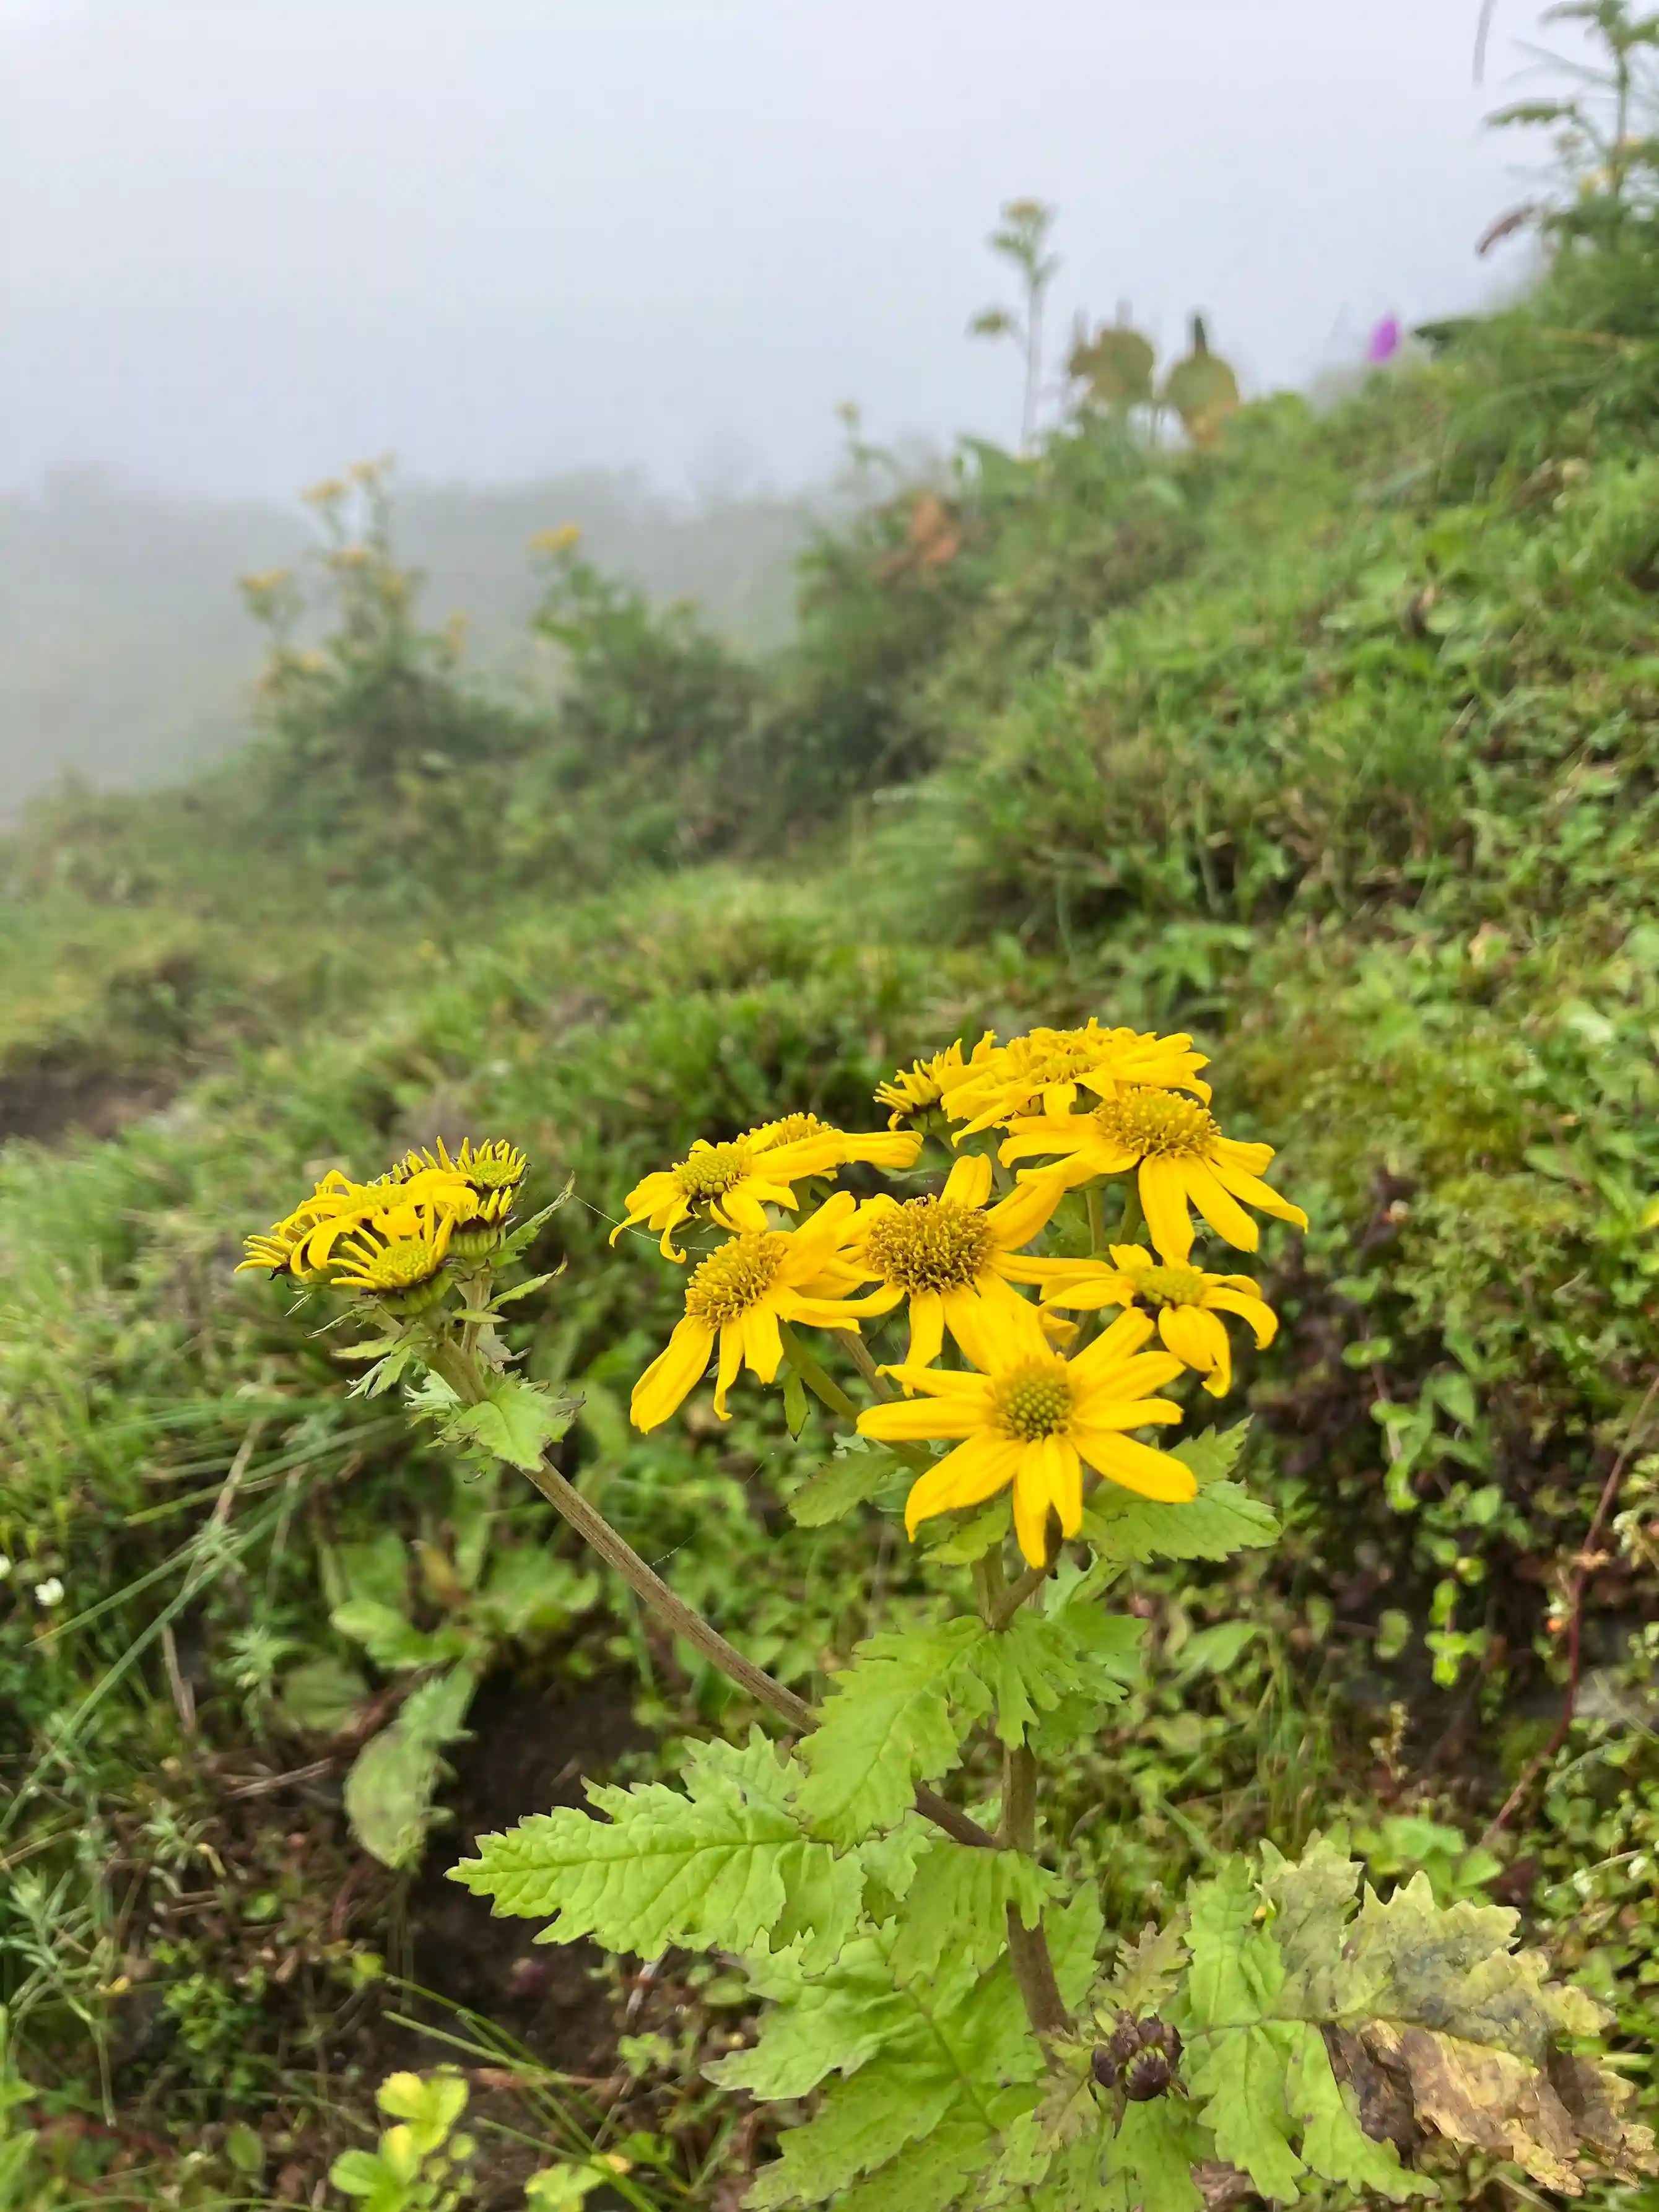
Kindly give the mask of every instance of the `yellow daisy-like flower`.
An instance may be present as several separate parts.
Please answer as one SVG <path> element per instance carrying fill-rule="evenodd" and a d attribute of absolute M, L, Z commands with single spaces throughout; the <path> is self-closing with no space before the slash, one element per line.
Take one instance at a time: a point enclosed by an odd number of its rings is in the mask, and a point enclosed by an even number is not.
<path fill-rule="evenodd" d="M 1043 1306 L 1091 1311 L 1105 1306 L 1144 1304 L 1156 1314 L 1158 1334 L 1168 1351 L 1205 1379 L 1203 1388 L 1214 1396 L 1224 1395 L 1231 1383 L 1231 1346 L 1220 1313 L 1233 1314 L 1249 1324 L 1258 1349 L 1265 1348 L 1277 1334 L 1278 1317 L 1261 1297 L 1258 1284 L 1247 1276 L 1208 1273 L 1188 1265 L 1162 1263 L 1142 1245 L 1110 1246 L 1111 1267 L 1098 1260 L 1037 1261 L 1028 1263 L 1043 1284 Z"/>
<path fill-rule="evenodd" d="M 1181 1363 L 1168 1352 L 1144 1351 L 1153 1325 L 1142 1312 L 1127 1312 L 1080 1355 L 1069 1361 L 1048 1347 L 1034 1308 L 1022 1304 L 1017 1313 L 987 1305 L 959 1320 L 958 1340 L 980 1373 L 911 1366 L 887 1370 L 924 1395 L 871 1407 L 858 1419 L 860 1432 L 888 1442 L 956 1438 L 956 1448 L 919 1478 L 906 1503 L 906 1526 L 912 1537 L 921 1521 L 952 1509 L 977 1505 L 1012 1483 L 1015 1532 L 1024 1558 L 1035 1568 L 1048 1564 L 1048 1516 L 1056 1516 L 1063 1535 L 1074 1535 L 1081 1525 L 1084 1466 L 1145 1498 L 1180 1503 L 1195 1494 L 1195 1478 L 1183 1464 L 1123 1433 L 1143 1426 L 1179 1422 L 1180 1407 L 1152 1394 L 1181 1372 Z"/>
<path fill-rule="evenodd" d="M 670 1169 L 648 1175 L 628 1194 L 626 1216 L 609 1239 L 613 1246 L 626 1229 L 642 1220 L 660 1234 L 663 1256 L 679 1262 L 686 1256 L 672 1243 L 674 1230 L 702 1212 L 724 1229 L 759 1232 L 767 1228 L 767 1203 L 793 1211 L 798 1204 L 793 1185 L 808 1177 L 828 1175 L 854 1160 L 887 1169 L 913 1166 L 922 1140 L 915 1133 L 848 1134 L 805 1114 L 763 1125 L 728 1143 L 694 1142 L 687 1157 Z"/>
<path fill-rule="evenodd" d="M 833 1195 L 807 1222 L 793 1230 L 744 1229 L 697 1264 L 686 1285 L 684 1317 L 676 1325 L 667 1346 L 640 1377 L 631 1395 L 630 1417 L 635 1426 L 647 1432 L 668 1419 L 700 1381 L 718 1341 L 719 1360 L 714 1405 L 717 1416 L 726 1419 L 726 1393 L 744 1364 L 766 1384 L 775 1381 L 782 1356 L 780 1322 L 798 1322 L 821 1327 L 856 1326 L 856 1310 L 842 1299 L 823 1296 L 825 1271 L 847 1237 L 857 1209 L 850 1193 Z"/>
<path fill-rule="evenodd" d="M 433 1304 L 441 1292 L 454 1221 L 450 1214 L 428 1204 L 407 1204 L 384 1210 L 338 1243 L 331 1279 L 337 1288 L 357 1290 L 372 1295 L 397 1314 L 413 1314 Z"/>
<path fill-rule="evenodd" d="M 410 1152 L 387 1172 L 386 1181 L 405 1185 L 422 1173 L 434 1171 L 463 1178 L 480 1195 L 504 1190 L 514 1196 L 529 1170 L 526 1155 L 507 1139 L 491 1139 L 475 1145 L 471 1138 L 464 1139 L 453 1158 L 441 1136 L 431 1148 Z"/>
<path fill-rule="evenodd" d="M 877 1103 L 890 1107 L 889 1129 L 896 1129 L 904 1120 L 940 1103 L 945 1091 L 965 1078 L 970 1068 L 982 1062 L 993 1050 L 994 1037 L 988 1031 L 975 1047 L 971 1060 L 964 1063 L 962 1043 L 958 1041 L 931 1058 L 917 1060 L 909 1069 L 898 1071 L 891 1082 L 879 1085 L 873 1096 Z"/>
<path fill-rule="evenodd" d="M 358 1185 L 336 1169 L 321 1179 L 307 1199 L 264 1235 L 247 1238 L 245 1248 L 247 1255 L 238 1268 L 263 1267 L 301 1277 L 325 1270 L 335 1245 L 342 1237 L 366 1224 L 386 1207 L 393 1188 L 389 1181 Z M 397 1204 L 427 1204 L 459 1213 L 473 1205 L 469 1183 L 460 1173 L 424 1167 L 401 1178 L 394 1187 Z"/>
<path fill-rule="evenodd" d="M 1227 1242 L 1245 1251 L 1257 1249 L 1260 1231 L 1240 1202 L 1305 1229 L 1307 1215 L 1260 1178 L 1274 1155 L 1271 1146 L 1226 1139 L 1207 1108 L 1168 1090 L 1134 1088 L 1103 1100 L 1090 1112 L 1015 1119 L 1000 1154 L 1005 1163 L 1043 1154 L 1061 1156 L 1058 1166 L 1024 1173 L 1052 1177 L 1062 1189 L 1133 1170 L 1152 1242 L 1164 1261 L 1186 1262 L 1194 1237 L 1189 1205 Z"/>
<path fill-rule="evenodd" d="M 905 1364 L 925 1366 L 938 1358 L 946 1329 L 957 1337 L 957 1320 L 964 1304 L 976 1310 L 982 1298 L 1026 1306 L 1011 1285 L 1033 1278 L 1012 1255 L 1045 1226 L 1061 1195 L 1057 1187 L 1029 1180 L 994 1206 L 988 1206 L 993 1175 L 991 1162 L 982 1156 L 966 1156 L 955 1161 L 940 1194 L 903 1200 L 880 1195 L 860 1206 L 853 1237 L 827 1272 L 830 1279 L 854 1284 L 875 1280 L 881 1287 L 859 1301 L 859 1312 L 871 1317 L 886 1314 L 908 1300 L 910 1336 Z"/>
<path fill-rule="evenodd" d="M 986 1055 L 982 1062 L 951 1086 L 943 1101 L 946 1114 L 965 1123 L 954 1141 L 1034 1109 L 1049 1117 L 1071 1111 L 1081 1085 L 1109 1098 L 1128 1085 L 1189 1090 L 1207 1103 L 1211 1090 L 1197 1078 L 1208 1059 L 1193 1050 L 1191 1037 L 1183 1034 L 1165 1038 L 1123 1028 L 1103 1029 L 1093 1017 L 1082 1029 L 1058 1030 L 1040 1027 Z"/>

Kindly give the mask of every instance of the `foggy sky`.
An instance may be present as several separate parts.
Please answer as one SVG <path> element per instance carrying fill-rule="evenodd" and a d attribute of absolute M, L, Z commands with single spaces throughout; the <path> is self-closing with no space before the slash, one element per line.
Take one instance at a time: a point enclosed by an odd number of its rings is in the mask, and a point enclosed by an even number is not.
<path fill-rule="evenodd" d="M 0 484 L 88 463 L 180 492 L 286 494 L 348 459 L 390 449 L 417 477 L 514 480 L 576 465 L 642 463 L 668 482 L 803 481 L 832 461 L 836 402 L 858 399 L 872 434 L 1015 434 L 1018 375 L 1013 355 L 963 337 L 968 316 L 1006 289 L 982 239 L 1004 198 L 1032 193 L 1060 207 L 1057 337 L 1079 302 L 1102 318 L 1122 298 L 1168 347 L 1197 306 L 1253 389 L 1297 382 L 1358 349 L 1376 318 L 1454 311 L 1492 287 L 1472 241 L 1516 197 L 1520 147 L 1482 134 L 1480 116 L 1516 90 L 1514 38 L 1534 27 L 1535 0 L 1501 0 L 1486 88 L 1470 82 L 1478 0 L 0 0 Z"/>

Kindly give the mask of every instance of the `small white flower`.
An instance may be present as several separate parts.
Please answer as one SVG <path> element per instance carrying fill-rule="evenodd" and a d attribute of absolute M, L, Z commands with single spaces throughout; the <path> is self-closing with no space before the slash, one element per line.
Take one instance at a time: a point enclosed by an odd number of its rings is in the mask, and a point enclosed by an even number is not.
<path fill-rule="evenodd" d="M 64 1595 L 64 1584 L 59 1577 L 52 1576 L 37 1583 L 34 1591 L 35 1599 L 42 1607 L 50 1607 L 60 1603 Z"/>

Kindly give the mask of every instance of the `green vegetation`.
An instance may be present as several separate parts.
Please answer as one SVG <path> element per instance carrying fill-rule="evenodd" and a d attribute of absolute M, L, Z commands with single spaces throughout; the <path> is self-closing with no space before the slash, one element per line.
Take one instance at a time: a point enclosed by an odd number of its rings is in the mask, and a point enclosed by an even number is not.
<path fill-rule="evenodd" d="M 755 1712 L 579 1552 L 531 1488 L 476 1472 L 352 1385 L 320 1311 L 232 1271 L 240 1243 L 307 1176 L 471 1128 L 525 1144 L 550 1216 L 506 1333 L 532 1379 L 582 1396 L 560 1464 L 675 1589 L 786 1686 L 815 1695 L 857 1640 L 918 1618 L 924 1581 L 890 1522 L 787 1513 L 829 1451 L 751 1389 L 641 1437 L 624 1407 L 677 1310 L 651 1240 L 605 1241 L 632 1183 L 690 1143 L 799 1109 L 868 1128 L 876 1083 L 951 1038 L 1088 1018 L 1188 1030 L 1225 1066 L 1229 1131 L 1271 1136 L 1312 1230 L 1263 1256 L 1282 1331 L 1220 1419 L 1251 1413 L 1243 1471 L 1288 1532 L 1279 1547 L 1133 1567 L 1146 1666 L 1072 1741 L 1056 1784 L 1052 1850 L 1120 1929 L 1164 1917 L 1218 1850 L 1267 1841 L 1304 1869 L 1313 1833 L 1336 1830 L 1396 1898 L 1513 1906 L 1555 1969 L 1616 2009 L 1615 2062 L 1654 2118 L 1659 1564 L 1659 1239 L 1640 1224 L 1659 1181 L 1658 250 L 1637 149 L 1617 173 L 1618 221 L 1566 228 L 1539 292 L 1318 418 L 1288 398 L 1243 407 L 1212 445 L 1157 447 L 1115 406 L 1085 405 L 1024 458 L 967 446 L 941 482 L 899 486 L 808 554 L 793 642 L 751 661 L 563 549 L 546 555 L 540 629 L 567 657 L 557 711 L 495 695 L 421 625 L 380 517 L 323 544 L 321 637 L 275 641 L 259 744 L 198 782 L 137 800 L 59 799 L 8 842 L 0 999 L 3 1456 L 0 1460 L 0 2204 L 307 2203 L 326 2177 L 371 2203 L 580 2203 L 729 2204 L 776 2141 L 702 2069 L 758 2079 L 750 1990 L 716 1963 L 671 1954 L 657 1973 L 532 1942 L 441 1880 L 474 1833 L 678 1766 L 687 1740 L 741 1740 Z M 465 2143 L 449 2091 L 409 2119 L 375 2087 L 450 2059 L 471 2070 Z M 1442 2160 L 1443 2187 L 1497 2203 L 1512 2172 L 1500 2149 Z M 1243 1903 L 1205 1892 L 1218 1948 L 1254 1942 Z M 396 2125 L 438 2130 L 410 2171 Z"/>

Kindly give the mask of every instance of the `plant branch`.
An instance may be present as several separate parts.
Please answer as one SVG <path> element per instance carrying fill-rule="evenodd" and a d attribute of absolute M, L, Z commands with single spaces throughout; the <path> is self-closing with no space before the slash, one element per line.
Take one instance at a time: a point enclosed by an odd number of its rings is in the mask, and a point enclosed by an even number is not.
<path fill-rule="evenodd" d="M 780 1333 L 787 1358 L 805 1383 L 830 1411 L 855 1424 L 860 1409 L 826 1371 L 787 1324 L 780 1323 Z"/>
<path fill-rule="evenodd" d="M 1589 1577 L 1598 1562 L 1597 1548 L 1606 1521 L 1613 1506 L 1626 1465 L 1643 1433 L 1649 1413 L 1659 1394 L 1659 1373 L 1655 1373 L 1603 1486 L 1587 1535 L 1578 1554 L 1571 1592 L 1568 1637 L 1569 1676 L 1561 1714 L 1548 1743 L 1528 1764 L 1480 1840 L 1483 1846 L 1491 1844 L 1526 1797 L 1540 1773 L 1551 1764 L 1566 1740 L 1575 1717 L 1580 1681 L 1583 1608 Z"/>
<path fill-rule="evenodd" d="M 1040 1917 L 1035 1925 L 1027 1929 L 1012 1905 L 1007 1909 L 1007 1932 L 1011 1964 L 1032 2030 L 1039 2038 L 1067 2031 L 1072 2021 L 1059 1990 Z M 1005 1846 L 1034 1856 L 1036 1843 L 1036 1771 L 1034 1755 L 1023 1745 L 1005 1753 L 1002 1820 L 998 1839 Z"/>
<path fill-rule="evenodd" d="M 867 1346 L 857 1329 L 838 1329 L 831 1333 L 848 1354 L 874 1398 L 880 1401 L 890 1401 L 895 1394 L 884 1376 L 881 1374 Z"/>
<path fill-rule="evenodd" d="M 1002 1594 L 991 1615 L 989 1625 L 998 1634 L 1005 1632 L 1025 1602 L 1043 1585 L 1050 1571 L 1048 1568 L 1027 1567 L 1018 1578 Z"/>

